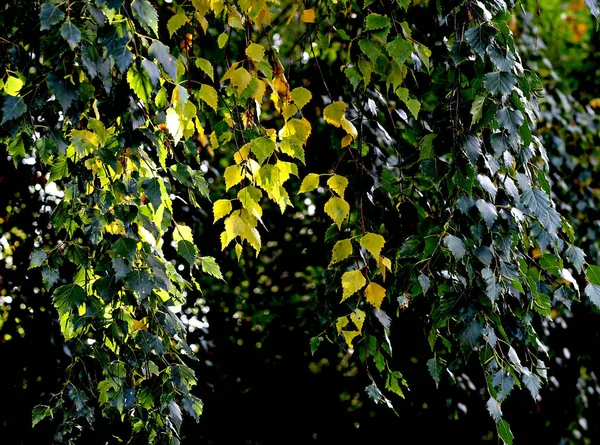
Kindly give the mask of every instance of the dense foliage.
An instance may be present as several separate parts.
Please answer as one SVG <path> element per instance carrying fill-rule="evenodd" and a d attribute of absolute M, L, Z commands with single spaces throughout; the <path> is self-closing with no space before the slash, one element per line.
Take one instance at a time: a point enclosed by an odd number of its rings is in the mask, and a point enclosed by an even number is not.
<path fill-rule="evenodd" d="M 332 437 L 340 438 L 359 427 L 372 436 L 370 412 L 393 424 L 395 410 L 402 420 L 408 402 L 426 410 L 425 399 L 448 417 L 482 411 L 488 419 L 471 436 L 510 443 L 528 434 L 510 416 L 511 392 L 526 392 L 541 407 L 540 389 L 553 378 L 551 362 L 562 368 L 555 352 L 578 346 L 553 344 L 551 332 L 580 318 L 589 327 L 600 303 L 595 170 L 597 166 L 597 92 L 581 86 L 597 68 L 576 50 L 594 28 L 582 1 L 568 4 L 574 27 L 557 30 L 548 48 L 539 32 L 538 2 L 484 1 L 348 1 L 305 3 L 263 0 L 166 2 L 145 0 L 7 1 L 2 14 L 2 141 L 14 170 L 3 169 L 4 181 L 19 192 L 3 197 L 3 270 L 2 323 L 5 351 L 43 322 L 47 325 L 48 383 L 33 412 L 33 424 L 52 429 L 56 442 L 123 440 L 135 443 L 177 443 L 196 434 L 181 427 L 185 416 L 227 423 L 210 412 L 210 403 L 232 409 L 219 394 L 273 389 L 271 415 L 290 426 L 310 421 L 321 439 L 332 426 L 297 407 L 291 420 L 277 410 L 319 385 L 335 387 L 334 401 L 312 408 L 326 416 L 328 408 L 365 414 Z M 596 365 L 579 350 L 577 412 L 560 421 L 565 441 L 593 439 L 585 411 L 598 394 L 596 377 L 583 367 Z M 267 429 L 247 398 L 233 416 L 249 429 Z M 422 399 L 414 398 L 424 374 L 443 389 Z M 228 433 L 237 440 L 263 444 L 266 436 L 244 430 Z M 567 12 L 560 2 L 547 2 L 550 17 Z M 302 351 L 299 361 L 281 359 L 289 349 Z M 198 431 L 216 442 L 218 438 L 203 421 Z M 267 371 L 271 365 L 295 377 L 286 378 Z M 586 1 L 594 17 L 600 12 L 595 1 Z M 260 371 L 244 370 L 245 363 L 260 363 Z"/>

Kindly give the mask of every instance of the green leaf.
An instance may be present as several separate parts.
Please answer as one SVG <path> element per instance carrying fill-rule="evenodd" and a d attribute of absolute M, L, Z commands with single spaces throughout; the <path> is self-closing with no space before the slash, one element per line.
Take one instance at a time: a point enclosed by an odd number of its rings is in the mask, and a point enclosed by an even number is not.
<path fill-rule="evenodd" d="M 468 135 L 464 140 L 462 147 L 465 153 L 466 153 L 471 164 L 476 166 L 478 159 L 481 154 L 481 140 L 479 137 L 472 135 Z"/>
<path fill-rule="evenodd" d="M 190 266 L 194 266 L 198 252 L 196 246 L 191 242 L 187 240 L 180 240 L 177 244 L 177 250 L 178 254 L 182 256 L 189 264 Z"/>
<path fill-rule="evenodd" d="M 248 57 L 253 61 L 255 62 L 259 62 L 263 61 L 265 54 L 265 48 L 261 45 L 255 43 L 251 43 L 246 49 L 245 52 Z"/>
<path fill-rule="evenodd" d="M 298 193 L 303 193 L 312 191 L 318 188 L 319 186 L 319 182 L 320 176 L 317 174 L 313 173 L 309 173 L 302 181 L 300 189 Z"/>
<path fill-rule="evenodd" d="M 502 419 L 502 415 L 503 415 L 501 410 L 500 405 L 497 400 L 492 397 L 489 397 L 488 402 L 487 401 L 486 406 L 491 416 L 497 424 Z"/>
<path fill-rule="evenodd" d="M 498 123 L 501 128 L 505 128 L 513 135 L 517 135 L 521 126 L 524 122 L 524 118 L 522 114 L 519 110 L 515 110 L 507 108 L 502 108 L 497 111 L 496 115 L 496 119 Z"/>
<path fill-rule="evenodd" d="M 487 226 L 491 227 L 497 218 L 498 214 L 494 205 L 482 199 L 478 199 L 475 203 Z"/>
<path fill-rule="evenodd" d="M 33 427 L 42 420 L 49 416 L 52 417 L 52 411 L 50 407 L 48 406 L 42 405 L 38 405 L 33 409 L 32 414 L 32 427 Z"/>
<path fill-rule="evenodd" d="M 72 49 L 76 48 L 81 38 L 81 32 L 69 19 L 62 24 L 60 31 L 61 36 L 66 40 L 71 48 Z"/>
<path fill-rule="evenodd" d="M 175 58 L 170 54 L 168 47 L 158 40 L 154 40 L 148 51 L 149 56 L 156 59 L 160 63 L 164 70 L 167 75 L 175 82 L 177 81 L 177 62 Z M 137 1 L 148 1 L 146 0 L 134 0 Z"/>
<path fill-rule="evenodd" d="M 589 283 L 586 287 L 585 289 L 585 293 L 593 304 L 598 308 L 600 309 L 600 286 L 593 284 Z"/>
<path fill-rule="evenodd" d="M 502 53 L 500 49 L 494 45 L 490 45 L 487 49 L 488 56 L 494 65 L 499 71 L 504 72 L 510 72 L 513 67 L 515 62 L 515 58 L 513 54 L 507 49 L 506 55 Z"/>
<path fill-rule="evenodd" d="M 218 110 L 217 108 L 218 104 L 218 96 L 216 90 L 211 86 L 204 84 L 202 84 L 199 92 L 198 97 L 211 107 L 216 113 Z"/>
<path fill-rule="evenodd" d="M 133 270 L 125 275 L 124 281 L 129 288 L 138 294 L 141 299 L 143 299 L 148 296 L 152 292 L 155 283 L 153 277 L 148 272 L 139 270 Z"/>
<path fill-rule="evenodd" d="M 427 367 L 431 376 L 434 380 L 436 384 L 437 388 L 441 379 L 442 374 L 445 368 L 440 360 L 436 358 L 432 358 L 427 361 Z"/>
<path fill-rule="evenodd" d="M 219 265 L 216 262 L 214 257 L 207 256 L 205 257 L 199 257 L 202 262 L 202 269 L 204 272 L 209 274 L 216 278 L 224 281 Z"/>
<path fill-rule="evenodd" d="M 198 398 L 191 394 L 187 394 L 187 395 L 183 397 L 182 402 L 183 408 L 197 421 L 198 421 L 203 411 L 203 405 L 202 401 Z"/>
<path fill-rule="evenodd" d="M 381 53 L 381 47 L 373 41 L 365 39 L 361 39 L 358 44 L 362 52 L 363 52 L 374 64 Z"/>
<path fill-rule="evenodd" d="M 395 59 L 398 64 L 402 65 L 408 60 L 409 60 L 413 51 L 413 47 L 410 42 L 401 37 L 396 37 L 395 39 L 387 44 L 387 50 L 390 56 Z"/>
<path fill-rule="evenodd" d="M 86 292 L 79 285 L 71 283 L 73 284 L 64 285 L 59 287 L 54 291 L 53 300 L 55 306 L 60 316 L 63 316 L 75 308 L 77 308 L 86 302 L 87 297 Z"/>
<path fill-rule="evenodd" d="M 481 324 L 478 320 L 475 319 L 469 323 L 458 335 L 461 347 L 465 353 L 471 352 L 478 344 L 483 332 L 483 328 Z"/>
<path fill-rule="evenodd" d="M 585 252 L 580 248 L 573 245 L 569 245 L 565 251 L 565 255 L 566 255 L 569 262 L 575 267 L 578 272 L 582 272 L 581 271 L 585 262 Z"/>
<path fill-rule="evenodd" d="M 187 23 L 189 22 L 187 15 L 183 12 L 179 12 L 170 18 L 167 23 L 167 27 L 170 37 L 172 37 L 174 33 Z"/>
<path fill-rule="evenodd" d="M 54 286 L 58 281 L 59 279 L 59 274 L 57 270 L 47 267 L 46 267 L 42 269 L 42 277 L 43 283 L 47 290 Z"/>
<path fill-rule="evenodd" d="M 484 87 L 491 93 L 495 95 L 500 94 L 504 96 L 510 94 L 516 84 L 516 79 L 512 74 L 504 72 L 494 72 L 484 75 Z"/>
<path fill-rule="evenodd" d="M 271 139 L 267 137 L 258 137 L 260 138 L 253 139 L 250 143 L 250 147 L 252 152 L 257 158 L 260 164 L 262 164 L 273 154 L 277 147 L 275 142 Z"/>
<path fill-rule="evenodd" d="M 365 22 L 365 31 L 369 31 L 382 29 L 391 27 L 391 23 L 390 19 L 386 16 L 374 13 L 371 13 L 366 17 Z"/>
<path fill-rule="evenodd" d="M 71 105 L 77 98 L 77 94 L 73 87 L 69 85 L 63 80 L 56 77 L 52 74 L 49 74 L 46 78 L 51 90 L 58 100 L 62 107 L 64 113 L 66 112 Z"/>
<path fill-rule="evenodd" d="M 406 104 L 407 107 L 415 119 L 419 118 L 418 117 L 418 114 L 421 108 L 421 105 L 419 101 L 415 99 L 410 99 Z"/>
<path fill-rule="evenodd" d="M 587 277 L 590 283 L 594 285 L 600 286 L 600 267 L 590 264 L 587 269 L 586 274 Z"/>
<path fill-rule="evenodd" d="M 200 69 L 213 81 L 214 81 L 214 69 L 210 61 L 207 60 L 202 58 L 197 58 L 195 63 L 196 67 Z"/>
<path fill-rule="evenodd" d="M 151 178 L 153 179 L 148 179 L 143 182 L 142 185 L 144 192 L 152 204 L 155 210 L 159 208 L 163 201 L 163 194 L 160 185 L 160 180 L 157 178 Z"/>
<path fill-rule="evenodd" d="M 153 32 L 155 36 L 158 36 L 158 15 L 156 11 L 152 5 L 148 0 L 133 0 L 131 4 L 132 11 L 134 16 L 146 31 Z M 153 42 L 157 42 L 156 40 Z"/>
<path fill-rule="evenodd" d="M 490 27 L 484 26 L 476 26 L 469 29 L 465 32 L 465 38 L 467 42 L 471 47 L 475 53 L 483 60 L 485 58 L 486 50 L 489 44 L 492 33 L 495 34 L 496 30 Z"/>
<path fill-rule="evenodd" d="M 498 434 L 503 441 L 506 445 L 512 445 L 513 443 L 513 436 L 510 427 L 509 423 L 504 420 L 501 420 L 497 426 L 498 432 Z"/>
<path fill-rule="evenodd" d="M 311 355 L 315 356 L 314 355 L 320 345 L 321 341 L 319 337 L 317 336 L 310 338 L 310 345 Z"/>
<path fill-rule="evenodd" d="M 28 268 L 29 269 L 35 268 L 41 266 L 46 260 L 48 256 L 44 250 L 40 249 L 36 249 L 31 253 L 30 258 L 30 264 Z"/>
<path fill-rule="evenodd" d="M 538 396 L 541 385 L 541 381 L 540 377 L 528 370 L 527 368 L 523 368 L 522 371 L 523 373 L 521 378 L 523 383 L 529 391 L 534 401 Z"/>
<path fill-rule="evenodd" d="M 297 87 L 291 91 L 291 95 L 292 99 L 299 109 L 302 109 L 312 98 L 312 93 L 307 89 L 303 87 Z"/>
<path fill-rule="evenodd" d="M 447 235 L 444 239 L 444 244 L 449 248 L 453 255 L 457 260 L 461 260 L 464 256 L 466 252 L 465 246 L 463 241 L 459 238 L 453 235 Z"/>
<path fill-rule="evenodd" d="M 63 20 L 65 16 L 62 10 L 57 6 L 45 4 L 41 7 L 40 15 L 41 31 L 48 30 L 54 25 L 58 23 Z"/>
<path fill-rule="evenodd" d="M 138 97 L 144 104 L 148 105 L 153 89 L 152 82 L 148 73 L 144 70 L 138 71 L 135 67 L 131 67 L 127 73 L 127 81 L 132 89 Z M 145 62 L 152 63 L 146 60 Z"/>
<path fill-rule="evenodd" d="M 122 258 L 129 260 L 130 262 L 134 262 L 137 252 L 137 240 L 130 238 L 120 237 L 112 246 L 112 250 L 118 255 Z"/>
<path fill-rule="evenodd" d="M 479 96 L 473 101 L 470 112 L 472 116 L 471 125 L 475 124 L 480 121 L 483 116 L 483 106 L 485 102 L 486 96 Z"/>
<path fill-rule="evenodd" d="M 27 107 L 22 97 L 11 96 L 7 96 L 4 100 L 3 109 L 3 116 L 1 124 L 3 124 L 11 120 L 19 117 L 27 111 Z"/>
<path fill-rule="evenodd" d="M 26 156 L 26 152 L 22 134 L 11 140 L 8 146 L 8 152 L 13 159 L 13 162 L 16 167 L 21 160 Z"/>

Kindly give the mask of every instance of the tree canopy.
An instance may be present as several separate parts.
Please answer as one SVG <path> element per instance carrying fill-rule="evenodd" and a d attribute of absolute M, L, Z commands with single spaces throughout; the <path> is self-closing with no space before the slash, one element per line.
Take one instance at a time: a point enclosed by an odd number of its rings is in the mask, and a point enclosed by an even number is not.
<path fill-rule="evenodd" d="M 2 188 L 0 211 L 2 355 L 10 362 L 3 367 L 15 397 L 27 392 L 22 411 L 6 403 L 0 416 L 9 432 L 18 428 L 25 409 L 35 429 L 20 439 L 61 442 L 185 443 L 201 438 L 210 443 L 272 443 L 293 435 L 302 443 L 312 440 L 359 441 L 384 437 L 396 428 L 427 428 L 431 420 L 442 428 L 420 433 L 432 440 L 454 435 L 468 442 L 487 440 L 509 444 L 546 437 L 562 443 L 590 443 L 600 432 L 588 422 L 599 413 L 595 330 L 600 305 L 598 147 L 597 27 L 598 1 L 428 0 L 303 1 L 281 0 L 7 0 L 0 17 Z M 550 427 L 547 433 L 531 432 L 531 425 Z M 467 433 L 461 421 L 476 425 Z"/>

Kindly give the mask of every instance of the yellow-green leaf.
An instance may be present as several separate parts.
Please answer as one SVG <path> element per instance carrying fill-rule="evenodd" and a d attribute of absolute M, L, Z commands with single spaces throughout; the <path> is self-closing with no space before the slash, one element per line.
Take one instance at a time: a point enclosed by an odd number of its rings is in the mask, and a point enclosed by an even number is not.
<path fill-rule="evenodd" d="M 366 280 L 360 269 L 347 272 L 342 275 L 342 280 L 343 296 L 341 301 L 343 301 L 361 289 L 366 285 Z"/>
<path fill-rule="evenodd" d="M 238 97 L 246 89 L 252 80 L 251 74 L 244 68 L 238 68 L 230 75 L 230 79 L 231 83 L 237 90 Z"/>
<path fill-rule="evenodd" d="M 243 248 L 241 244 L 236 244 L 235 246 L 235 250 L 238 261 L 240 261 Z"/>
<path fill-rule="evenodd" d="M 228 40 L 228 36 L 227 32 L 224 32 L 220 34 L 217 40 L 218 45 L 220 49 L 223 49 L 226 44 Z"/>
<path fill-rule="evenodd" d="M 378 267 L 382 275 L 384 282 L 386 278 L 386 269 L 390 271 L 392 270 L 391 260 L 381 254 L 377 262 L 378 263 Z"/>
<path fill-rule="evenodd" d="M 376 260 L 378 260 L 382 249 L 385 243 L 385 239 L 381 235 L 372 233 L 368 233 L 362 237 L 360 241 L 360 245 L 366 249 Z"/>
<path fill-rule="evenodd" d="M 192 243 L 194 242 L 191 227 L 184 225 L 176 224 L 173 233 L 173 239 L 176 243 L 182 240 L 191 242 Z"/>
<path fill-rule="evenodd" d="M 283 184 L 289 179 L 290 175 L 298 176 L 298 168 L 296 164 L 279 160 L 278 160 L 275 166 L 279 169 L 280 175 L 280 183 Z"/>
<path fill-rule="evenodd" d="M 312 99 L 312 93 L 307 89 L 303 87 L 297 87 L 291 91 L 291 95 L 294 102 L 300 110 Z"/>
<path fill-rule="evenodd" d="M 138 71 L 133 65 L 127 72 L 127 81 L 132 89 L 138 97 L 144 104 L 148 104 L 153 90 L 152 84 L 149 76 L 145 70 Z"/>
<path fill-rule="evenodd" d="M 181 13 L 176 14 L 169 19 L 167 23 L 167 28 L 169 32 L 171 38 L 175 32 L 180 28 L 186 24 L 189 20 L 187 16 L 184 12 L 179 12 Z"/>
<path fill-rule="evenodd" d="M 18 77 L 9 75 L 6 80 L 4 84 L 4 91 L 8 94 L 12 96 L 18 96 L 19 91 L 20 91 L 24 84 L 23 80 Z"/>
<path fill-rule="evenodd" d="M 295 104 L 291 103 L 284 107 L 283 112 L 284 120 L 288 120 L 293 116 L 299 111 L 297 106 Z"/>
<path fill-rule="evenodd" d="M 332 258 L 329 264 L 330 266 L 334 264 L 342 261 L 349 257 L 353 252 L 352 244 L 350 239 L 347 239 L 338 241 L 334 246 L 332 254 Z"/>
<path fill-rule="evenodd" d="M 324 109 L 323 114 L 324 119 L 330 124 L 335 126 L 339 128 L 341 124 L 341 121 L 345 114 L 346 106 L 345 102 L 338 101 L 329 105 Z"/>
<path fill-rule="evenodd" d="M 224 173 L 225 180 L 226 184 L 226 190 L 236 185 L 241 182 L 243 178 L 242 167 L 241 165 L 233 165 L 228 167 L 227 167 Z"/>
<path fill-rule="evenodd" d="M 316 15 L 314 10 L 312 9 L 305 9 L 302 13 L 301 17 L 301 21 L 305 23 L 315 23 Z"/>
<path fill-rule="evenodd" d="M 252 43 L 247 47 L 245 52 L 248 57 L 255 62 L 261 62 L 264 60 L 265 50 L 263 46 L 255 43 Z"/>
<path fill-rule="evenodd" d="M 220 199 L 213 204 L 214 222 L 218 221 L 221 218 L 228 215 L 232 210 L 232 205 L 230 200 L 224 199 Z"/>
<path fill-rule="evenodd" d="M 411 113 L 414 117 L 416 119 L 418 118 L 418 114 L 420 110 L 421 106 L 420 102 L 418 100 L 414 99 L 410 99 L 406 104 Z"/>
<path fill-rule="evenodd" d="M 340 333 L 341 333 L 343 328 L 350 323 L 348 317 L 344 316 L 345 317 L 339 317 L 336 321 L 336 328 L 339 334 Z"/>
<path fill-rule="evenodd" d="M 352 343 L 355 337 L 356 337 L 361 333 L 357 331 L 342 331 L 342 333 L 348 346 L 348 347 L 352 349 L 353 347 Z"/>
<path fill-rule="evenodd" d="M 342 198 L 344 197 L 344 193 L 346 188 L 348 184 L 348 179 L 342 176 L 334 174 L 327 182 L 327 184 L 336 194 Z"/>
<path fill-rule="evenodd" d="M 312 191 L 318 188 L 319 186 L 319 180 L 320 176 L 317 174 L 313 173 L 309 173 L 303 180 L 300 189 L 298 193 L 303 193 Z"/>
<path fill-rule="evenodd" d="M 326 202 L 324 209 L 326 213 L 336 224 L 340 230 L 343 222 L 349 214 L 350 208 L 349 204 L 343 199 L 338 197 L 332 197 Z"/>
<path fill-rule="evenodd" d="M 358 329 L 359 332 L 362 332 L 362 329 L 366 315 L 365 312 L 359 309 L 356 309 L 350 316 L 351 319 Z"/>
<path fill-rule="evenodd" d="M 197 58 L 195 62 L 196 67 L 202 70 L 206 75 L 210 77 L 210 79 L 214 81 L 214 69 L 212 65 L 208 60 L 201 58 Z"/>
<path fill-rule="evenodd" d="M 257 188 L 253 186 L 247 186 L 238 192 L 238 198 L 242 204 L 242 206 L 252 215 L 255 209 L 255 208 L 259 201 L 262 196 L 262 192 Z"/>
<path fill-rule="evenodd" d="M 365 290 L 365 295 L 367 302 L 374 306 L 375 308 L 379 310 L 384 299 L 386 294 L 386 289 L 380 285 L 372 281 Z"/>
<path fill-rule="evenodd" d="M 217 112 L 218 96 L 216 90 L 211 86 L 202 83 L 199 94 L 200 99 L 201 99 Z"/>

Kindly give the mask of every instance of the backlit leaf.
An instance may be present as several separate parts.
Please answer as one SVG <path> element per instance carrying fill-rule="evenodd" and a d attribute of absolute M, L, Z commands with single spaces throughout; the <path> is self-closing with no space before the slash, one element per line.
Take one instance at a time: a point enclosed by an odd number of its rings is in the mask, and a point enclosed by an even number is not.
<path fill-rule="evenodd" d="M 365 289 L 365 295 L 366 301 L 372 305 L 379 310 L 384 299 L 386 295 L 386 289 L 382 286 L 372 281 Z"/>
<path fill-rule="evenodd" d="M 377 260 L 378 260 L 382 249 L 385 243 L 385 239 L 381 235 L 372 233 L 368 233 L 360 238 L 360 245 L 364 248 Z"/>
<path fill-rule="evenodd" d="M 341 302 L 345 300 L 358 291 L 363 288 L 366 284 L 366 280 L 361 270 L 356 270 L 352 271 L 346 272 L 342 275 L 342 282 L 343 294 Z"/>
<path fill-rule="evenodd" d="M 299 109 L 302 109 L 312 98 L 312 93 L 304 87 L 297 87 L 291 91 L 291 95 L 292 99 Z"/>
<path fill-rule="evenodd" d="M 319 186 L 319 180 L 320 176 L 317 174 L 313 173 L 309 173 L 303 180 L 300 189 L 298 193 L 303 193 L 312 191 L 318 188 Z"/>
<path fill-rule="evenodd" d="M 348 184 L 348 180 L 346 177 L 335 174 L 327 180 L 327 184 L 336 194 L 342 198 L 344 198 L 344 193 L 346 188 Z"/>
<path fill-rule="evenodd" d="M 228 215 L 232 210 L 232 205 L 230 200 L 225 199 L 221 199 L 216 201 L 213 205 L 214 222 L 215 222 L 224 217 Z"/>
<path fill-rule="evenodd" d="M 350 207 L 348 203 L 342 198 L 336 197 L 331 197 L 326 203 L 324 209 L 327 215 L 333 220 L 340 230 L 343 222 L 348 216 L 350 211 Z"/>
<path fill-rule="evenodd" d="M 333 248 L 332 256 L 331 260 L 329 264 L 330 266 L 334 264 L 342 261 L 349 257 L 353 252 L 352 243 L 350 239 L 344 239 L 346 240 L 341 240 L 336 243 Z"/>
<path fill-rule="evenodd" d="M 341 118 L 345 116 L 346 106 L 345 102 L 338 101 L 331 104 L 326 107 L 323 112 L 323 116 L 326 122 L 337 127 L 341 126 Z"/>

